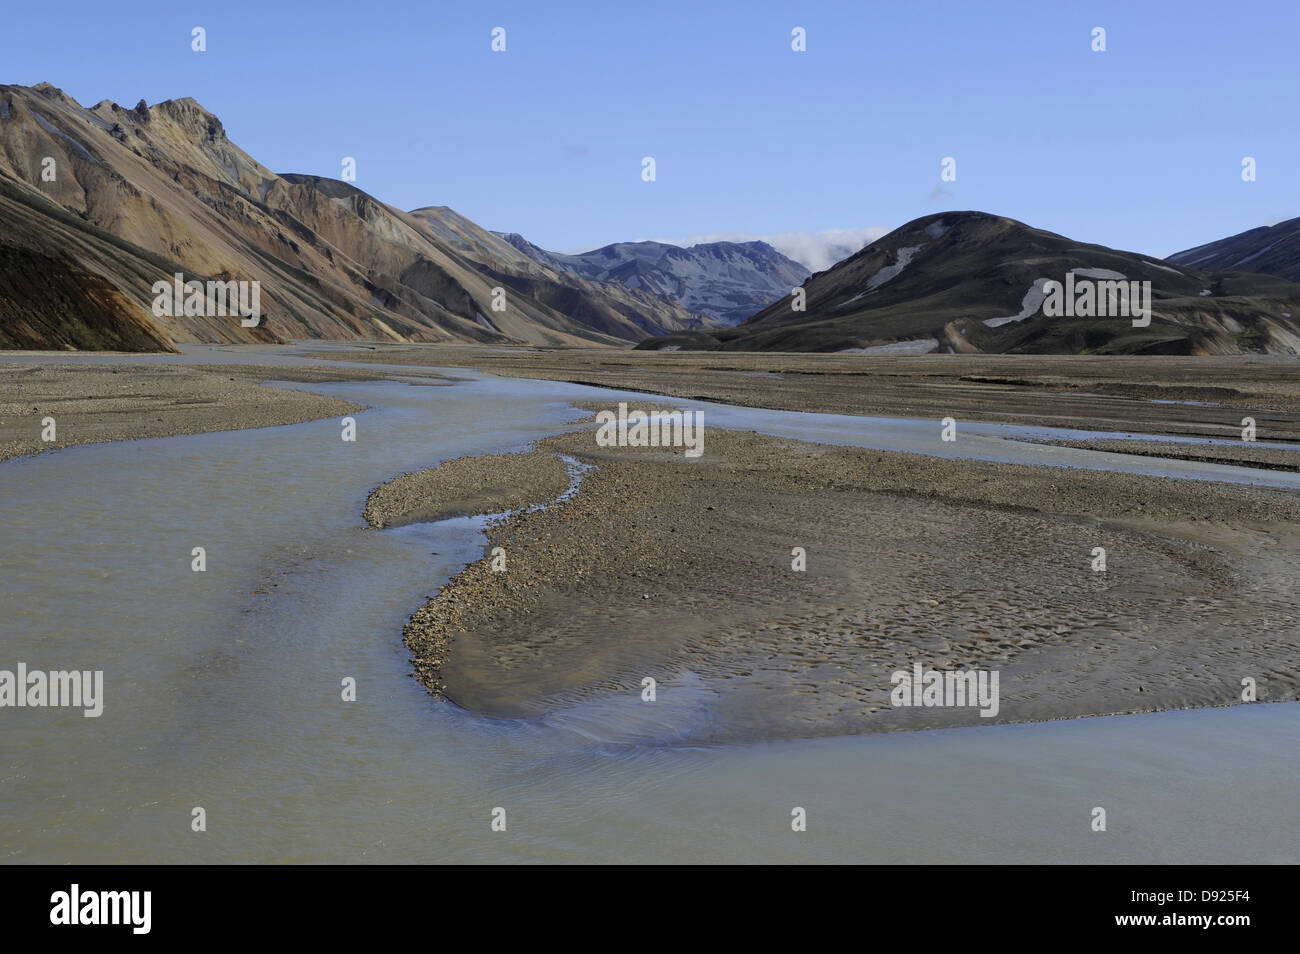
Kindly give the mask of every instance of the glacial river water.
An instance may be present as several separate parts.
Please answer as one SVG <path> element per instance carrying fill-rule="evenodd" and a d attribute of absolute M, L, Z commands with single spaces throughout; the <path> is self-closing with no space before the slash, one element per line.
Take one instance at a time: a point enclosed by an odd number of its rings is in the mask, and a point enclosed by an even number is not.
<path fill-rule="evenodd" d="M 447 388 L 376 382 L 309 386 L 362 403 L 356 444 L 342 442 L 337 419 L 274 428 L 76 447 L 0 465 L 0 668 L 104 670 L 104 715 L 92 720 L 74 709 L 0 709 L 0 859 L 7 862 L 469 862 L 473 861 L 1268 862 L 1298 862 L 1296 777 L 1300 776 L 1300 703 L 780 743 L 701 747 L 682 743 L 692 725 L 708 718 L 712 689 L 687 676 L 662 689 L 653 707 L 628 698 L 597 700 L 538 722 L 493 722 L 431 700 L 412 678 L 400 631 L 408 615 L 449 576 L 482 553 L 481 519 L 464 519 L 375 532 L 359 517 L 367 490 L 393 475 L 453 457 L 513 450 L 582 416 L 569 402 L 617 394 L 569 384 L 511 379 L 453 370 L 463 381 Z M 895 422 L 700 405 L 707 424 L 939 453 L 937 422 Z M 1070 452 L 1014 443 L 1015 429 L 971 425 L 964 452 L 994 459 L 1027 459 L 1297 485 L 1296 475 Z M 240 351 L 194 348 L 182 361 L 242 361 Z M 191 549 L 206 548 L 207 572 L 191 572 Z M 791 831 L 791 809 L 807 810 L 807 832 Z M 1089 827 L 1096 805 L 1107 809 L 1108 831 Z M 340 700 L 343 678 L 356 679 L 357 702 Z M 193 808 L 206 811 L 207 831 L 191 831 Z M 506 831 L 490 828 L 497 807 L 506 809 Z"/>

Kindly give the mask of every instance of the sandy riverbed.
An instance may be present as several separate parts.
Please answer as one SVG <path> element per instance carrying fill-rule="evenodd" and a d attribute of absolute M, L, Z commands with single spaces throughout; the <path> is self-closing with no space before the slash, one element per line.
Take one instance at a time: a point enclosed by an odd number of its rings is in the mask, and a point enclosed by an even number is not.
<path fill-rule="evenodd" d="M 400 367 L 419 364 L 471 367 L 502 375 L 540 378 L 746 406 L 830 413 L 968 420 L 1102 430 L 1222 438 L 1238 438 L 1244 415 L 1256 418 L 1258 441 L 1300 441 L 1300 395 L 1294 358 L 1242 356 L 1204 358 L 986 355 L 881 356 L 808 354 L 654 352 L 604 349 L 493 348 L 464 345 L 377 345 L 367 349 L 363 360 Z M 322 359 L 355 360 L 353 356 L 336 351 L 313 355 Z"/>
<path fill-rule="evenodd" d="M 489 529 L 489 545 L 507 553 L 507 572 L 494 572 L 489 557 L 472 564 L 415 614 L 404 632 L 422 682 L 468 709 L 500 717 L 531 717 L 605 693 L 639 694 L 646 676 L 665 687 L 660 700 L 673 700 L 672 686 L 702 686 L 709 697 L 709 723 L 691 737 L 698 741 L 770 739 L 1234 704 L 1240 699 L 1242 677 L 1256 678 L 1264 702 L 1300 698 L 1295 665 L 1300 631 L 1288 581 L 1300 541 L 1300 500 L 1292 493 L 1206 482 L 941 459 L 800 442 L 711 429 L 703 457 L 688 461 L 678 449 L 596 448 L 591 428 L 543 441 L 512 466 L 553 470 L 560 453 L 593 465 L 575 499 L 543 511 L 517 515 Z M 890 704 L 891 674 L 917 663 L 940 669 L 998 669 L 1001 709 L 992 721 L 970 708 L 896 708 Z M 1091 569 L 1096 546 L 1107 549 L 1107 571 Z M 807 571 L 792 570 L 794 547 L 805 548 Z M 449 499 L 468 491 L 447 480 Z"/>
<path fill-rule="evenodd" d="M 371 495 L 367 518 L 374 527 L 517 508 L 553 499 L 568 481 L 562 454 L 592 466 L 573 500 L 492 526 L 488 543 L 507 552 L 507 572 L 494 572 L 485 553 L 414 614 L 404 633 L 422 682 L 470 710 L 526 718 L 609 693 L 639 694 L 647 676 L 660 685 L 657 706 L 688 698 L 709 713 L 692 738 L 719 741 L 795 737 L 1234 704 L 1244 677 L 1257 680 L 1262 701 L 1297 699 L 1300 630 L 1291 582 L 1300 544 L 1300 501 L 1295 493 L 1199 481 L 969 461 L 823 445 L 710 428 L 703 457 L 691 460 L 669 449 L 599 448 L 587 425 L 524 454 L 463 459 L 388 481 Z M 332 354 L 392 365 L 391 375 L 408 379 L 422 362 L 793 409 L 1042 424 L 1167 435 L 1233 436 L 1243 415 L 1256 416 L 1262 441 L 1300 438 L 1294 377 L 1278 362 L 1163 359 L 872 359 L 825 356 L 660 356 L 644 353 L 412 348 Z M 312 382 L 387 376 L 323 363 L 313 365 L 7 364 L 0 390 L 0 459 L 69 444 L 284 424 L 360 410 L 347 400 L 262 385 L 266 379 Z M 890 675 L 915 664 L 1000 671 L 1000 714 L 986 721 L 974 709 L 896 708 L 889 704 Z M 1289 468 L 1289 452 L 1238 444 L 1195 448 L 1162 442 L 1132 445 L 1094 442 L 1086 446 Z M 58 443 L 40 442 L 40 420 L 58 419 Z M 1107 571 L 1090 567 L 1097 546 L 1107 549 Z M 807 553 L 807 571 L 790 568 L 795 546 Z"/>
<path fill-rule="evenodd" d="M 0 460 L 81 444 L 282 425 L 364 410 L 352 402 L 299 390 L 271 387 L 260 383 L 268 378 L 298 382 L 356 380 L 358 374 L 328 367 L 312 370 L 271 367 L 116 363 L 110 364 L 61 363 L 53 356 L 48 364 L 6 363 L 0 358 Z M 55 418 L 54 441 L 41 440 L 46 417 Z"/>

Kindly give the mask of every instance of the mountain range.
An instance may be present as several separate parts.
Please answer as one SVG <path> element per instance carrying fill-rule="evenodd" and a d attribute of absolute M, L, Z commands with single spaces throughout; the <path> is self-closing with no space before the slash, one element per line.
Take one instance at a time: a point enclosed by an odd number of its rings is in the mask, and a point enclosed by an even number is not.
<path fill-rule="evenodd" d="M 812 273 L 764 241 L 703 243 L 687 247 L 652 241 L 617 243 L 579 254 L 554 253 L 540 248 L 516 233 L 502 235 L 503 239 L 535 260 L 589 280 L 618 283 L 679 302 L 688 310 L 715 318 L 726 325 L 737 325 L 802 283 Z"/>
<path fill-rule="evenodd" d="M 1165 261 L 1078 241 L 999 216 L 973 211 L 936 213 L 907 223 L 816 275 L 763 241 L 704 243 L 685 248 L 661 242 L 620 242 L 575 255 L 544 250 L 515 233 L 491 232 L 443 205 L 402 212 L 346 181 L 270 171 L 230 141 L 220 120 L 189 98 L 127 108 L 107 100 L 85 108 L 50 84 L 0 87 L 0 348 L 170 350 L 185 342 L 263 343 L 305 338 L 477 342 L 532 345 L 916 354 L 937 353 L 1300 354 L 1300 218 L 1177 253 Z M 203 281 L 260 283 L 261 320 L 249 328 L 232 316 L 154 314 L 154 288 L 178 275 Z M 1150 282 L 1151 322 L 1141 327 L 1117 317 L 1066 317 L 1044 314 L 1049 282 Z"/>
<path fill-rule="evenodd" d="M 964 210 L 926 216 L 902 226 L 829 269 L 816 274 L 803 284 L 802 311 L 791 294 L 733 328 L 680 333 L 648 339 L 639 348 L 891 353 L 1179 354 L 1300 353 L 1300 284 L 1273 276 L 1229 271 L 1203 271 L 1097 245 L 1082 243 L 1004 217 Z M 1049 283 L 1081 280 L 1151 282 L 1151 322 L 1143 328 L 1117 317 L 1050 317 L 1043 312 Z"/>
<path fill-rule="evenodd" d="M 299 338 L 512 342 L 546 345 L 619 345 L 659 333 L 711 327 L 715 322 L 667 299 L 615 282 L 595 282 L 537 261 L 445 208 L 399 211 L 346 182 L 310 176 L 275 174 L 230 142 L 220 121 L 189 98 L 127 108 L 106 100 L 87 109 L 47 83 L 34 87 L 0 86 L 0 300 L 1 347 L 168 349 L 180 341 L 260 342 Z M 154 317 L 152 286 L 179 272 L 187 279 L 260 282 L 263 321 L 250 329 L 229 318 Z"/>

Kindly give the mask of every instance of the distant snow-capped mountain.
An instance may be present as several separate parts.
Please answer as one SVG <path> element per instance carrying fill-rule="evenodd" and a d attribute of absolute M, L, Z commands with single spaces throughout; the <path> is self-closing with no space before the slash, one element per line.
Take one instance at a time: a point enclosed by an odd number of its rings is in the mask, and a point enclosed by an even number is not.
<path fill-rule="evenodd" d="M 540 248 L 514 232 L 500 236 L 523 253 L 541 263 L 592 281 L 615 282 L 678 302 L 689 311 L 713 317 L 728 325 L 736 325 L 786 295 L 810 276 L 811 272 L 763 241 L 706 243 L 685 247 L 652 241 L 617 243 L 579 254 L 556 253 Z"/>

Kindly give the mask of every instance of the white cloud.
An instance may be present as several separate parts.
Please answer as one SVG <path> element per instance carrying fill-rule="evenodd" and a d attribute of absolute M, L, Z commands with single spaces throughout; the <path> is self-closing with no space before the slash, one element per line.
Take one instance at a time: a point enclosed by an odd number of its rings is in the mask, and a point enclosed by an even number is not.
<path fill-rule="evenodd" d="M 725 241 L 732 242 L 765 241 L 786 256 L 800 263 L 813 272 L 824 270 L 860 250 L 864 246 L 886 234 L 890 230 L 879 225 L 860 228 L 848 228 L 761 234 L 734 232 L 721 232 L 689 236 L 683 239 L 660 238 L 654 240 L 687 247 L 698 244 Z"/>

